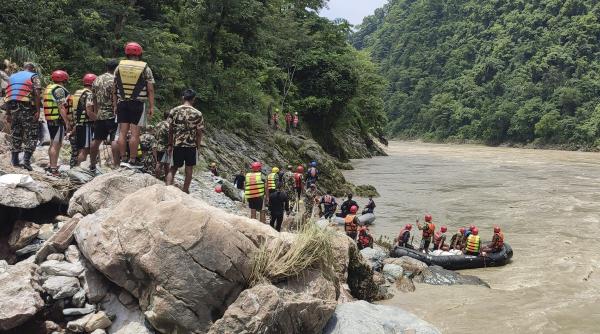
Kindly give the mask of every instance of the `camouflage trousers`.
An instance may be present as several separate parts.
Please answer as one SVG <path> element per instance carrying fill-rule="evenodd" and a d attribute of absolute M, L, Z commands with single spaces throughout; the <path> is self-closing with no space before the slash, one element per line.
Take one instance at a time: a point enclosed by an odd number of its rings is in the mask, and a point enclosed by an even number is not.
<path fill-rule="evenodd" d="M 77 165 L 78 161 L 78 155 L 77 138 L 74 129 L 69 137 L 69 140 L 71 148 L 70 165 L 71 169 Z"/>
<path fill-rule="evenodd" d="M 26 104 L 20 103 L 11 103 L 9 107 L 12 119 L 11 126 L 11 152 L 26 152 L 33 153 L 37 143 L 39 126 L 38 121 L 34 119 L 34 108 Z"/>

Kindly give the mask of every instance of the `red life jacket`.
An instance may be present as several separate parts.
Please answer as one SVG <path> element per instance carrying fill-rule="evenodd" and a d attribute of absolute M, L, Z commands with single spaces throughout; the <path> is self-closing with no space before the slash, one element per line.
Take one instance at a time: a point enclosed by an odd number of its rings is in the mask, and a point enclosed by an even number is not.
<path fill-rule="evenodd" d="M 301 189 L 303 184 L 302 181 L 302 174 L 298 173 L 294 173 L 294 180 L 295 188 L 300 189 Z"/>
<path fill-rule="evenodd" d="M 366 227 L 361 227 L 359 231 L 359 243 L 364 247 L 368 247 L 370 244 L 371 239 L 368 233 L 366 232 L 368 231 Z"/>
<path fill-rule="evenodd" d="M 432 236 L 435 230 L 435 225 L 432 223 L 426 223 L 427 228 L 423 230 L 423 238 L 428 238 Z"/>
<path fill-rule="evenodd" d="M 440 248 L 444 245 L 439 243 L 441 243 L 442 235 L 444 234 L 440 231 L 436 232 L 435 232 L 433 240 L 434 240 L 434 244 L 436 248 Z"/>
<path fill-rule="evenodd" d="M 400 232 L 398 236 L 398 243 L 401 243 L 403 239 L 403 237 L 406 232 L 407 232 L 411 233 L 410 232 L 408 229 L 404 228 L 400 231 Z"/>
<path fill-rule="evenodd" d="M 289 113 L 287 113 L 285 117 L 286 123 L 291 123 L 292 121 L 292 115 Z"/>
<path fill-rule="evenodd" d="M 296 125 L 298 124 L 299 120 L 298 116 L 295 115 L 293 119 L 293 123 Z"/>
<path fill-rule="evenodd" d="M 497 239 L 493 245 L 493 248 L 500 250 L 503 247 L 504 243 L 504 236 L 502 232 L 498 233 L 497 232 L 494 236 L 496 237 L 497 235 Z"/>

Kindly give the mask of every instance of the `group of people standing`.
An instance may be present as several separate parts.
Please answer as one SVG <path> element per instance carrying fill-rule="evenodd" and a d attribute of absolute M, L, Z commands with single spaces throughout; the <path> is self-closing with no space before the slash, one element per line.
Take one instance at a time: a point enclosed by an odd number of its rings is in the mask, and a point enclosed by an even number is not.
<path fill-rule="evenodd" d="M 59 69 L 52 72 L 51 81 L 42 91 L 41 79 L 33 63 L 28 62 L 23 65 L 23 69 L 9 76 L 4 91 L 4 107 L 11 130 L 11 161 L 13 166 L 19 166 L 31 171 L 31 158 L 38 141 L 40 111 L 42 112 L 50 136 L 48 175 L 60 177 L 58 161 L 64 138 L 70 140 L 72 151 L 70 166 L 75 167 L 90 157 L 89 170 L 95 174 L 99 158 L 99 148 L 103 142 L 111 146 L 113 167 L 142 168 L 140 139 L 142 131 L 154 114 L 154 76 L 148 64 L 141 59 L 143 52 L 141 45 L 135 42 L 129 42 L 124 47 L 125 59 L 118 61 L 112 58 L 106 62 L 105 73 L 98 75 L 87 73 L 82 78 L 83 86 L 71 94 L 66 86 L 70 78 L 67 71 Z M 158 142 L 157 159 L 165 170 L 167 184 L 172 184 L 174 175 L 180 167 L 185 165 L 186 176 L 183 190 L 189 192 L 193 166 L 197 164 L 197 150 L 200 146 L 204 127 L 202 113 L 193 107 L 196 94 L 191 88 L 182 93 L 183 104 L 164 113 L 164 121 L 157 126 Z M 20 153 L 24 156 L 21 162 Z"/>
<path fill-rule="evenodd" d="M 291 134 L 292 129 L 296 131 L 299 127 L 299 117 L 297 112 L 292 113 L 288 111 L 285 116 L 286 133 Z M 272 109 L 272 105 L 270 105 L 267 114 L 267 121 L 268 125 L 273 127 L 274 131 L 279 129 L 279 116 L 280 112 L 279 108 Z"/>
<path fill-rule="evenodd" d="M 424 218 L 425 222 L 422 226 L 417 218 L 416 223 L 418 230 L 422 231 L 421 243 L 418 250 L 428 253 L 432 245 L 432 250 L 453 251 L 460 251 L 467 255 L 479 256 L 490 252 L 492 253 L 501 251 L 504 245 L 504 235 L 498 226 L 493 227 L 493 235 L 491 243 L 483 246 L 479 234 L 479 230 L 476 226 L 472 225 L 467 228 L 461 227 L 451 238 L 449 243 L 446 243 L 447 239 L 446 233 L 447 231 L 447 226 L 441 226 L 440 230 L 436 232 L 436 227 L 430 214 L 426 214 Z M 397 246 L 409 248 L 415 248 L 412 244 L 411 232 L 413 225 L 408 223 L 400 232 L 397 238 L 395 239 Z"/>

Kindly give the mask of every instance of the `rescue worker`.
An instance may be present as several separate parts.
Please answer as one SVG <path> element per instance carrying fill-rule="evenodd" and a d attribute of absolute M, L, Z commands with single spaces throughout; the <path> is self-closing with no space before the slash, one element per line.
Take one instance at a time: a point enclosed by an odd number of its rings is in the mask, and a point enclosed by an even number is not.
<path fill-rule="evenodd" d="M 219 173 L 217 169 L 217 164 L 214 162 L 212 162 L 209 169 L 211 173 L 213 176 L 218 177 L 219 175 Z"/>
<path fill-rule="evenodd" d="M 369 195 L 368 198 L 368 202 L 364 209 L 363 210 L 362 214 L 366 214 L 369 213 L 373 214 L 376 206 L 372 195 Z"/>
<path fill-rule="evenodd" d="M 286 129 L 286 133 L 290 134 L 291 132 L 291 128 L 293 119 L 291 113 L 288 111 L 285 116 Z"/>
<path fill-rule="evenodd" d="M 290 206 L 293 210 L 296 200 L 296 196 L 294 178 L 294 174 L 292 170 L 294 168 L 289 164 L 283 173 L 280 172 L 280 179 L 282 183 L 282 189 L 288 196 L 290 202 Z"/>
<path fill-rule="evenodd" d="M 343 202 L 340 208 L 341 209 L 341 213 L 337 216 L 344 218 L 349 213 L 349 209 L 353 206 L 356 206 L 358 209 L 358 204 L 352 199 L 354 194 L 350 193 L 347 196 L 347 200 Z"/>
<path fill-rule="evenodd" d="M 433 250 L 441 250 L 448 251 L 449 247 L 445 244 L 446 238 L 447 227 L 446 226 L 442 226 L 439 231 L 435 232 L 434 236 L 433 237 Z"/>
<path fill-rule="evenodd" d="M 449 249 L 451 249 L 462 250 L 463 246 L 463 239 L 465 231 L 465 227 L 461 227 L 452 237 L 450 242 Z"/>
<path fill-rule="evenodd" d="M 328 219 L 332 217 L 334 214 L 337 207 L 336 199 L 335 198 L 331 193 L 331 191 L 327 191 L 326 195 L 322 196 L 319 205 L 323 205 L 324 218 Z"/>
<path fill-rule="evenodd" d="M 7 121 L 11 127 L 11 162 L 14 167 L 21 166 L 19 159 L 20 152 L 24 152 L 22 167 L 29 171 L 33 170 L 31 166 L 31 158 L 36 146 L 38 134 L 38 123 L 40 106 L 41 90 L 41 82 L 33 64 L 28 62 L 23 65 L 23 70 L 13 74 L 9 78 L 4 97 Z"/>
<path fill-rule="evenodd" d="M 263 208 L 263 200 L 266 192 L 268 197 L 268 191 L 266 188 L 266 183 L 263 176 L 261 172 L 262 166 L 261 162 L 253 162 L 251 165 L 251 172 L 247 173 L 245 179 L 245 198 L 248 202 L 251 212 L 249 217 L 256 220 L 256 213 L 257 211 L 261 212 Z"/>
<path fill-rule="evenodd" d="M 499 226 L 494 226 L 494 230 L 493 228 L 494 234 L 492 240 L 492 242 L 484 247 L 483 252 L 489 252 L 493 253 L 498 252 L 502 250 L 504 246 L 504 235 Z"/>
<path fill-rule="evenodd" d="M 298 129 L 299 121 L 298 113 L 296 111 L 294 114 L 293 121 L 293 125 L 294 129 Z"/>
<path fill-rule="evenodd" d="M 470 236 L 471 232 L 474 228 L 477 228 L 473 225 L 471 225 L 465 230 L 463 238 L 463 243 L 462 241 L 463 246 L 466 245 L 467 238 Z"/>
<path fill-rule="evenodd" d="M 93 105 L 88 106 L 88 101 L 91 97 L 91 90 L 93 83 L 97 77 L 95 74 L 89 73 L 84 75 L 83 80 L 84 88 L 76 91 L 73 95 L 72 106 L 73 113 L 72 117 L 75 124 L 75 135 L 76 141 L 75 146 L 77 149 L 77 157 L 75 166 L 86 160 L 90 150 L 93 134 L 92 125 L 95 115 L 93 112 Z"/>
<path fill-rule="evenodd" d="M 279 126 L 279 109 L 277 108 L 275 108 L 275 112 L 274 110 L 272 117 L 273 127 L 274 130 L 278 130 Z"/>
<path fill-rule="evenodd" d="M 68 91 L 64 86 L 69 78 L 68 73 L 62 70 L 55 70 L 51 75 L 51 79 L 53 83 L 49 84 L 44 91 L 43 98 L 43 108 L 50 135 L 49 160 L 48 174 L 56 177 L 60 175 L 58 168 L 58 160 L 60 151 L 62 146 L 62 142 L 65 134 L 71 132 L 71 123 L 69 119 L 70 95 Z"/>
<path fill-rule="evenodd" d="M 304 219 L 305 221 L 311 218 L 313 218 L 313 211 L 316 200 L 318 196 L 317 188 L 315 184 L 311 184 L 306 190 L 304 194 L 304 200 L 305 208 Z"/>
<path fill-rule="evenodd" d="M 240 170 L 239 174 L 236 175 L 233 182 L 234 185 L 240 192 L 241 197 L 243 202 L 245 202 L 244 190 L 245 188 L 245 177 L 244 170 Z"/>
<path fill-rule="evenodd" d="M 410 238 L 411 238 L 410 232 L 412 229 L 412 224 L 406 224 L 404 228 L 400 231 L 398 237 L 396 238 L 397 244 L 398 246 L 412 249 L 414 248 L 410 242 Z"/>
<path fill-rule="evenodd" d="M 296 171 L 293 176 L 294 178 L 294 191 L 295 189 L 297 208 L 294 209 L 300 211 L 300 199 L 303 191 L 304 185 L 303 179 L 304 171 L 304 167 L 300 165 L 299 165 L 296 170 Z"/>
<path fill-rule="evenodd" d="M 289 217 L 290 211 L 289 204 L 289 200 L 286 193 L 282 191 L 282 182 L 277 182 L 275 191 L 269 193 L 269 198 L 268 205 L 270 213 L 270 225 L 279 232 L 281 231 L 281 227 L 283 220 L 284 214 L 284 210 Z"/>
<path fill-rule="evenodd" d="M 416 221 L 417 226 L 419 230 L 422 230 L 422 238 L 419 250 L 428 253 L 429 251 L 429 246 L 432 240 L 432 237 L 435 231 L 435 226 L 432 222 L 432 217 L 430 214 L 426 214 L 424 218 L 426 223 L 422 226 L 421 226 L 418 218 Z"/>
<path fill-rule="evenodd" d="M 370 247 L 372 248 L 373 244 L 373 238 L 367 226 L 361 226 L 359 229 L 358 234 L 358 238 L 357 245 L 360 251 L 361 250 Z"/>
<path fill-rule="evenodd" d="M 468 237 L 466 242 L 464 251 L 466 255 L 468 255 L 479 256 L 481 249 L 481 242 L 480 238 L 478 234 L 478 229 L 474 227 L 471 231 L 470 235 Z"/>
<path fill-rule="evenodd" d="M 106 72 L 97 77 L 92 85 L 91 92 L 91 99 L 88 99 L 88 106 L 93 108 L 94 131 L 92 144 L 90 148 L 90 171 L 96 174 L 96 168 L 99 157 L 99 149 L 102 142 L 107 140 L 111 146 L 113 167 L 118 168 L 120 161 L 120 153 L 118 145 L 115 139 L 117 128 L 116 117 L 113 107 L 113 95 L 115 78 L 113 73 L 118 65 L 117 60 L 111 59 L 106 62 Z"/>
<path fill-rule="evenodd" d="M 167 120 L 169 124 L 169 139 L 167 151 L 173 160 L 173 164 L 170 169 L 166 181 L 167 185 L 172 185 L 178 169 L 185 165 L 185 178 L 183 188 L 184 192 L 189 193 L 189 187 L 192 179 L 193 169 L 196 164 L 204 127 L 204 122 L 202 113 L 193 107 L 197 93 L 193 89 L 188 89 L 183 92 L 182 97 L 183 104 L 172 109 L 169 113 Z"/>
<path fill-rule="evenodd" d="M 119 136 L 118 140 L 122 167 L 133 168 L 142 168 L 141 162 L 137 161 L 135 154 L 130 155 L 128 162 L 123 161 L 127 155 L 127 134 L 131 131 L 131 137 L 129 141 L 129 152 L 135 152 L 140 142 L 140 126 L 145 110 L 145 103 L 147 100 L 147 118 L 151 120 L 154 109 L 154 78 L 151 70 L 147 63 L 141 61 L 143 50 L 139 44 L 134 42 L 128 42 L 125 47 L 126 60 L 121 60 L 115 71 L 114 76 L 115 81 L 113 94 L 114 112 L 117 116 L 117 120 L 119 125 Z M 190 112 L 189 106 L 184 109 Z"/>
<path fill-rule="evenodd" d="M 356 216 L 357 210 L 358 212 L 358 208 L 357 206 L 353 206 L 349 209 L 349 213 L 344 219 L 344 228 L 347 235 L 349 237 L 353 240 L 357 241 L 357 234 L 359 222 Z"/>
<path fill-rule="evenodd" d="M 308 187 L 311 184 L 316 184 L 318 180 L 318 175 L 319 173 L 317 167 L 317 162 L 313 160 L 310 164 L 310 168 L 308 170 L 306 174 L 306 182 Z"/>
<path fill-rule="evenodd" d="M 277 183 L 279 179 L 279 168 L 277 167 L 273 167 L 271 172 L 267 177 L 267 189 L 270 191 L 274 191 L 276 188 Z"/>
<path fill-rule="evenodd" d="M 156 125 L 154 129 L 154 135 L 156 139 L 155 144 L 156 156 L 157 164 L 155 168 L 158 179 L 161 177 L 161 173 L 165 178 L 168 174 L 170 162 L 170 157 L 168 152 L 169 132 L 169 124 L 167 120 L 169 112 L 165 111 L 163 114 L 164 119 L 158 123 Z"/>

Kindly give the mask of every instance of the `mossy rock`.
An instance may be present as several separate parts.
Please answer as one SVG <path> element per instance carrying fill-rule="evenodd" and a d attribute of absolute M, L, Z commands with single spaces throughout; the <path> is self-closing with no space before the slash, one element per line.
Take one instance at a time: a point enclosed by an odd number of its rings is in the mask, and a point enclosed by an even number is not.
<path fill-rule="evenodd" d="M 355 187 L 355 194 L 360 197 L 370 197 L 368 196 L 378 197 L 380 196 L 375 187 L 371 185 L 360 185 Z"/>

